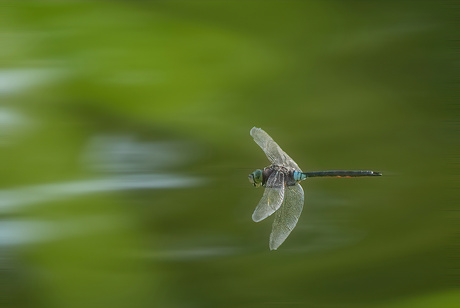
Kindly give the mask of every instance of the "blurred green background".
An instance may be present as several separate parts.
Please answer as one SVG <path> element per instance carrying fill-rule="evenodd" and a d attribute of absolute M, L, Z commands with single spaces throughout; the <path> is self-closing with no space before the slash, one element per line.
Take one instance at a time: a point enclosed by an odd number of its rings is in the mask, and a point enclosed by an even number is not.
<path fill-rule="evenodd" d="M 454 283 L 453 224 L 449 217 L 456 193 L 449 161 L 449 146 L 455 135 L 448 123 L 453 120 L 452 53 L 447 44 L 452 24 L 448 4 L 441 8 L 440 2 L 403 1 L 2 1 L 0 8 L 0 200 L 0 253 L 2 307 L 445 307 L 457 307 L 460 294 Z M 382 178 L 342 179 L 312 179 L 303 183 L 307 204 L 296 228 L 277 252 L 267 250 L 272 218 L 257 224 L 250 217 L 263 191 L 248 184 L 247 174 L 268 164 L 266 157 L 248 134 L 253 125 L 265 129 L 305 171 L 346 169 L 382 171 Z"/>

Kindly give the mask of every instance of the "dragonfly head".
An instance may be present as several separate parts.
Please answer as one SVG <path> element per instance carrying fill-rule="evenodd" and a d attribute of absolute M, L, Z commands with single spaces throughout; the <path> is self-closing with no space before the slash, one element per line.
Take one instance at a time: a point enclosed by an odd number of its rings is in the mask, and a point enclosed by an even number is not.
<path fill-rule="evenodd" d="M 256 187 L 258 187 L 262 185 L 263 177 L 262 170 L 260 169 L 258 169 L 253 172 L 254 173 L 249 174 L 248 178 L 250 183 L 252 184 Z"/>

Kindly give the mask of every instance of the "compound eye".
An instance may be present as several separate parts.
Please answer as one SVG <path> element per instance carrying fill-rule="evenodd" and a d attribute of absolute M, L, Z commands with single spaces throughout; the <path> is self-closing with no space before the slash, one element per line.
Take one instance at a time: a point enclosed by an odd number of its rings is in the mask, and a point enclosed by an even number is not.
<path fill-rule="evenodd" d="M 261 170 L 257 170 L 255 173 L 255 178 L 256 176 L 255 180 L 256 182 L 261 183 L 262 181 L 262 174 Z"/>

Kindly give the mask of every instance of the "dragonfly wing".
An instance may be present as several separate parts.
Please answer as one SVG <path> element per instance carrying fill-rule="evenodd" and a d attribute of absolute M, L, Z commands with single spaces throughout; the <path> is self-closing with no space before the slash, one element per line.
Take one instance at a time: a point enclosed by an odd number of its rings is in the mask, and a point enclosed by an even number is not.
<path fill-rule="evenodd" d="M 296 185 L 292 186 L 287 186 L 285 193 L 284 202 L 276 213 L 272 228 L 272 232 L 270 236 L 270 250 L 276 250 L 285 240 L 289 235 L 296 225 L 302 211 L 304 202 L 304 192 L 300 184 L 296 183 Z"/>
<path fill-rule="evenodd" d="M 250 132 L 251 136 L 253 137 L 255 142 L 260 146 L 265 153 L 267 157 L 272 164 L 290 167 L 296 170 L 301 172 L 301 170 L 298 166 L 279 146 L 266 132 L 259 128 L 253 127 Z"/>
<path fill-rule="evenodd" d="M 266 218 L 272 214 L 279 209 L 282 203 L 284 198 L 285 184 L 285 177 L 284 173 L 278 171 L 274 171 L 270 176 L 265 186 L 266 187 L 263 195 L 252 216 L 253 221 L 257 222 L 262 220 Z"/>

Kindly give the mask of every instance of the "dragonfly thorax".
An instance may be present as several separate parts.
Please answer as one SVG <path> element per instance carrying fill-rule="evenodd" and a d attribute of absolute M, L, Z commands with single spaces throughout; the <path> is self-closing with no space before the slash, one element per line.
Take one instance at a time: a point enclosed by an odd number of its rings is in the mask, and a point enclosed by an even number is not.
<path fill-rule="evenodd" d="M 296 182 L 294 178 L 294 169 L 288 167 L 276 165 L 272 165 L 265 168 L 264 169 L 262 173 L 263 175 L 262 184 L 264 187 L 266 183 L 271 174 L 276 171 L 284 174 L 284 181 L 286 186 L 292 186 L 296 184 Z"/>

